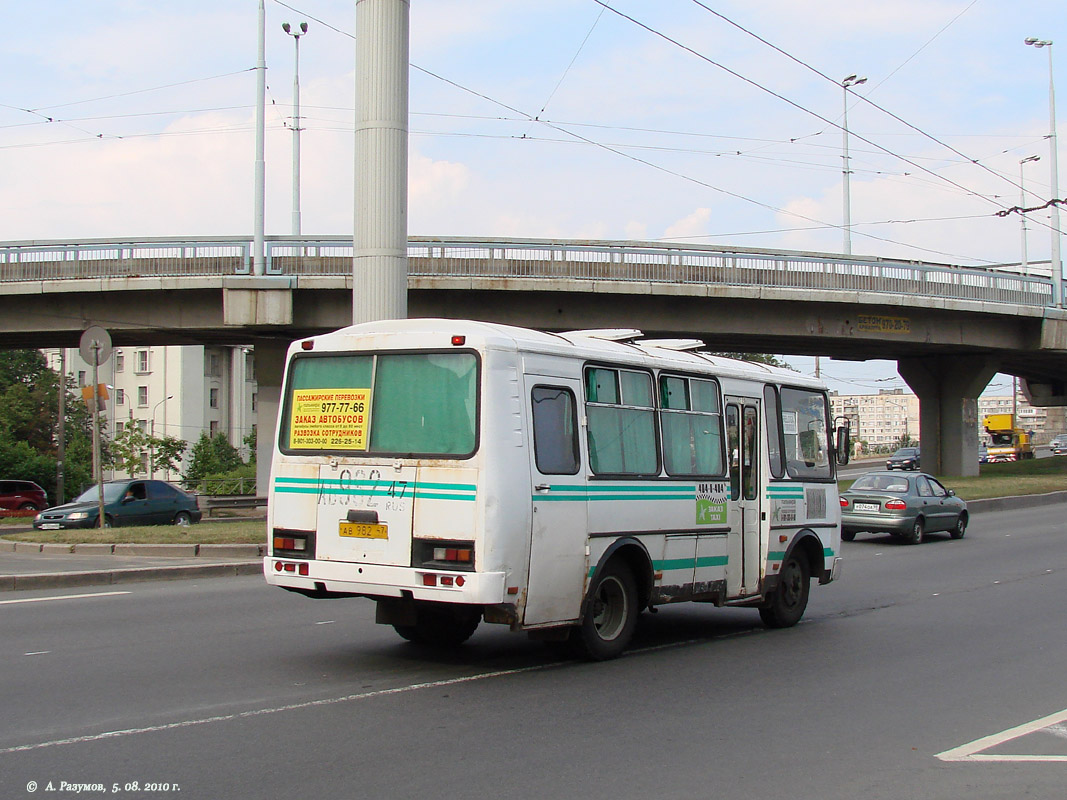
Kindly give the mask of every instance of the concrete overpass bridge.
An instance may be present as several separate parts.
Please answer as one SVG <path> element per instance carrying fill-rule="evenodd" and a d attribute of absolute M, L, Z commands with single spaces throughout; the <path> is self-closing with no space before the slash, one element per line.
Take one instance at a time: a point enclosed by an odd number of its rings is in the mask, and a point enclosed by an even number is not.
<path fill-rule="evenodd" d="M 1067 405 L 1067 313 L 1056 305 L 1051 279 L 1012 271 L 857 256 L 662 243 L 416 237 L 409 240 L 409 313 L 413 316 L 469 317 L 551 330 L 597 327 L 634 327 L 654 336 L 700 337 L 716 350 L 821 355 L 847 359 L 893 359 L 921 402 L 924 465 L 943 474 L 969 474 L 976 468 L 977 397 L 997 371 L 1020 376 L 1036 405 Z M 72 347 L 88 324 L 104 325 L 118 346 L 153 344 L 251 344 L 256 346 L 260 409 L 265 423 L 276 408 L 284 349 L 291 340 L 349 325 L 352 316 L 352 243 L 349 237 L 267 237 L 266 275 L 252 276 L 251 237 L 0 242 L 0 333 L 5 347 Z"/>

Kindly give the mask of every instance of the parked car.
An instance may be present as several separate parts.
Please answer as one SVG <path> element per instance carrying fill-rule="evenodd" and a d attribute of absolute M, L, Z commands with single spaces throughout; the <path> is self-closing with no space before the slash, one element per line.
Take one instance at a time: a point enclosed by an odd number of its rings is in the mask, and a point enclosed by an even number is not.
<path fill-rule="evenodd" d="M 900 469 L 903 470 L 918 470 L 920 467 L 920 452 L 919 448 L 911 447 L 899 448 L 894 454 L 890 456 L 886 463 L 886 470 Z"/>
<path fill-rule="evenodd" d="M 857 532 L 884 532 L 903 539 L 910 544 L 920 544 L 927 532 L 947 531 L 953 539 L 962 539 L 967 527 L 969 516 L 966 503 L 929 474 L 897 475 L 888 470 L 865 474 L 840 496 L 842 515 L 842 540 L 853 541 Z"/>
<path fill-rule="evenodd" d="M 0 510 L 16 510 L 33 511 L 47 508 L 48 504 L 47 494 L 43 488 L 34 482 L 22 480 L 0 480 Z"/>
<path fill-rule="evenodd" d="M 134 479 L 107 482 L 103 484 L 105 526 L 169 524 L 187 525 L 201 521 L 202 514 L 195 496 L 161 480 Z M 99 512 L 98 489 L 95 485 L 71 502 L 39 513 L 34 520 L 33 528 L 43 530 L 69 528 L 98 528 Z"/>

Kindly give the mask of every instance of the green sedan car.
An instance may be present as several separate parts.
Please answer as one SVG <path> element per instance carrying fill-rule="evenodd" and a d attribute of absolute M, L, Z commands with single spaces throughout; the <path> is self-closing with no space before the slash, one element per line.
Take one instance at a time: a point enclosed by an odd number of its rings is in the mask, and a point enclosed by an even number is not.
<path fill-rule="evenodd" d="M 107 481 L 103 485 L 104 527 L 165 524 L 186 525 L 198 522 L 203 517 L 196 497 L 164 481 L 151 479 Z M 72 502 L 43 511 L 34 518 L 33 527 L 39 530 L 53 530 L 71 528 L 99 528 L 99 501 L 98 490 L 95 484 Z"/>

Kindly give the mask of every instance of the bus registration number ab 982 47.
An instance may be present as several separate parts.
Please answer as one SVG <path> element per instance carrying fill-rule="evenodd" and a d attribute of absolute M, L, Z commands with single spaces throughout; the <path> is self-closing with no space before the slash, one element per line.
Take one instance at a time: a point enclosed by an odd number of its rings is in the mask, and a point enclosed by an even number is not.
<path fill-rule="evenodd" d="M 354 538 L 379 539 L 388 539 L 388 532 L 387 525 L 383 524 L 369 523 L 355 523 L 344 521 L 340 521 L 339 535 L 343 537 Z"/>

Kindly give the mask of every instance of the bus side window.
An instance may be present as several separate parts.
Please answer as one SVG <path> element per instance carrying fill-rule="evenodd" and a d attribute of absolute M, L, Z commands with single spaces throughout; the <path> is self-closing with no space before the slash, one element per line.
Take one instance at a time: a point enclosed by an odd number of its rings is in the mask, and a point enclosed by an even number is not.
<path fill-rule="evenodd" d="M 535 461 L 538 471 L 542 474 L 578 474 L 580 462 L 575 398 L 571 391 L 563 387 L 539 386 L 533 388 L 531 396 Z"/>
<path fill-rule="evenodd" d="M 740 423 L 738 406 L 730 404 L 726 407 L 727 444 L 730 470 L 730 482 L 731 500 L 738 500 L 740 496 L 741 478 L 740 455 Z"/>

